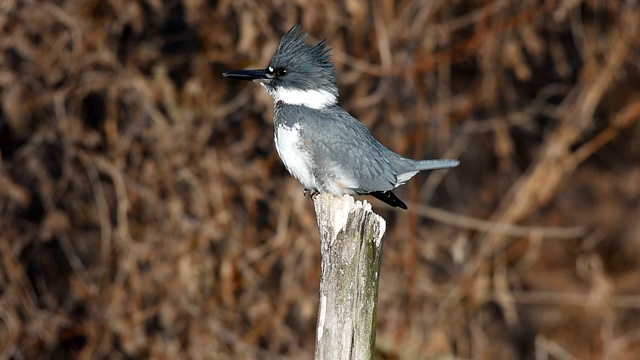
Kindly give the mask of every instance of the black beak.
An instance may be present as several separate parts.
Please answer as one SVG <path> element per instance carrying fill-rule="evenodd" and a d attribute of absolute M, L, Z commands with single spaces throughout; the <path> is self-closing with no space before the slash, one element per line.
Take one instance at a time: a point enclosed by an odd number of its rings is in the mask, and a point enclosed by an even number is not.
<path fill-rule="evenodd" d="M 268 79 L 267 75 L 265 70 L 239 70 L 235 71 L 231 71 L 225 72 L 223 74 L 224 77 L 241 80 L 261 82 Z"/>

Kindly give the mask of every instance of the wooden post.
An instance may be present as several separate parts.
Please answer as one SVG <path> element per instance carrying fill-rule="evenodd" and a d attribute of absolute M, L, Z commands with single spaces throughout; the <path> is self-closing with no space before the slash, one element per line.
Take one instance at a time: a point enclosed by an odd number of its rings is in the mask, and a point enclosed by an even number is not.
<path fill-rule="evenodd" d="M 371 205 L 366 202 L 355 202 L 351 196 L 346 195 L 340 198 L 327 194 L 320 194 L 315 197 L 314 202 L 321 242 L 321 273 L 315 356 L 316 360 L 374 359 L 376 331 L 377 299 L 380 272 L 382 240 L 386 227 L 386 221 L 371 210 Z"/>

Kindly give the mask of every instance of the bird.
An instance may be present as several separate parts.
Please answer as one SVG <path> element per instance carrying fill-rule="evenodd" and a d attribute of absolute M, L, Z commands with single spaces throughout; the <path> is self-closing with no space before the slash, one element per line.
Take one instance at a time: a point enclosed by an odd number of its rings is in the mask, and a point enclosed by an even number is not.
<path fill-rule="evenodd" d="M 320 193 L 329 193 L 337 196 L 350 195 L 370 195 L 393 207 L 407 210 L 407 205 L 391 191 L 406 182 L 420 171 L 458 167 L 459 159 L 411 160 L 390 150 L 375 139 L 366 126 L 338 105 L 338 89 L 336 83 L 336 70 L 325 39 L 313 46 L 306 42 L 307 33 L 300 33 L 300 25 L 295 25 L 282 37 L 267 68 L 254 70 L 237 70 L 224 72 L 223 77 L 254 82 L 263 86 L 274 100 L 274 130 L 276 150 L 289 173 L 304 186 L 304 194 L 311 193 L 313 197 Z"/>

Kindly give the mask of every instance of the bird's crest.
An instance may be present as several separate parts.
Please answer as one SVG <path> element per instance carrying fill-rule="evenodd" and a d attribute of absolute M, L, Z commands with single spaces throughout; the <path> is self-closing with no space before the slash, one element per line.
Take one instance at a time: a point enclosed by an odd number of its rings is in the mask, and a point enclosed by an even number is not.
<path fill-rule="evenodd" d="M 283 36 L 274 55 L 274 59 L 279 57 L 290 56 L 302 56 L 308 61 L 313 60 L 314 65 L 322 65 L 334 67 L 331 61 L 330 50 L 326 45 L 326 41 L 324 40 L 313 46 L 306 43 L 307 33 L 300 33 L 300 25 L 295 25 Z"/>
<path fill-rule="evenodd" d="M 310 76 L 316 80 L 324 79 L 317 85 L 328 85 L 335 82 L 335 66 L 331 60 L 330 50 L 326 45 L 326 41 L 324 40 L 315 45 L 309 45 L 306 41 L 307 33 L 300 33 L 300 25 L 295 25 L 282 37 L 270 64 L 273 68 L 284 67 L 300 74 Z"/>

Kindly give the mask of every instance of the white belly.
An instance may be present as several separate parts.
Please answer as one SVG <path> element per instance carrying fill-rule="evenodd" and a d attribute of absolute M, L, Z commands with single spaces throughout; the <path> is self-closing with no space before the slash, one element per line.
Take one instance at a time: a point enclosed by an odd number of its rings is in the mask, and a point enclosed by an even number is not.
<path fill-rule="evenodd" d="M 303 148 L 299 124 L 290 127 L 281 125 L 276 127 L 275 142 L 276 148 L 279 155 L 289 173 L 300 182 L 307 189 L 317 189 L 316 181 L 312 171 L 313 167 L 313 161 L 310 154 Z"/>

